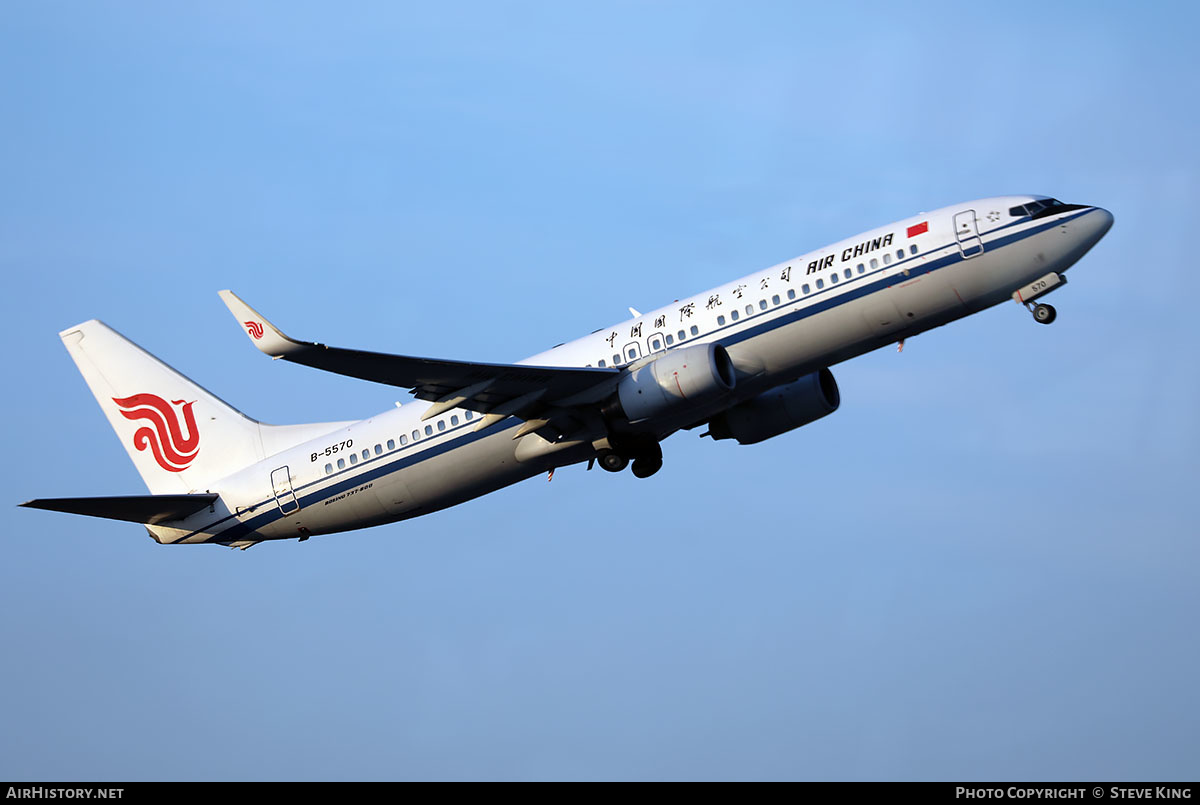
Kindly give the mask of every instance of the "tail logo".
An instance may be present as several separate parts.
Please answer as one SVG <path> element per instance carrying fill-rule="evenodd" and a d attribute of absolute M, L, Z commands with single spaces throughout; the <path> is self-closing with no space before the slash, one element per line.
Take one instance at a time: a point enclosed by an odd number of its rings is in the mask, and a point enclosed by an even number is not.
<path fill-rule="evenodd" d="M 169 472 L 180 472 L 186 469 L 198 455 L 200 436 L 192 408 L 195 402 L 174 401 L 170 403 L 156 395 L 143 393 L 124 398 L 112 398 L 120 409 L 123 416 L 131 421 L 146 420 L 149 424 L 138 429 L 133 435 L 133 446 L 140 451 L 150 449 L 160 467 Z M 187 431 L 186 437 L 182 432 L 180 414 Z M 178 412 L 174 406 L 181 406 Z"/>
<path fill-rule="evenodd" d="M 256 340 L 261 339 L 264 334 L 264 329 L 261 323 L 254 321 L 247 321 L 243 323 L 246 327 L 249 334 Z"/>

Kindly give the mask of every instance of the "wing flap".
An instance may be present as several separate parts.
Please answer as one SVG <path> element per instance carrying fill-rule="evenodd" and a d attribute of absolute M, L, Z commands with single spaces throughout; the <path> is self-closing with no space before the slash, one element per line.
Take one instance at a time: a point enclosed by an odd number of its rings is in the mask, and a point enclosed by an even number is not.
<path fill-rule="evenodd" d="M 168 494 L 156 495 L 36 499 L 19 504 L 20 506 L 151 525 L 183 519 L 215 503 L 219 496 L 215 494 Z"/>

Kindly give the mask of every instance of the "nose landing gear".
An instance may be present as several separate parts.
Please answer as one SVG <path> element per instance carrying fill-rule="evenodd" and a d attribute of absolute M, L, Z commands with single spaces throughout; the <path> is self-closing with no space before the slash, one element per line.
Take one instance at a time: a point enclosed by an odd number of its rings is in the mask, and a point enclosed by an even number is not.
<path fill-rule="evenodd" d="M 1031 313 L 1035 321 L 1041 324 L 1050 324 L 1056 319 L 1057 311 L 1052 305 L 1035 302 L 1039 298 L 1067 282 L 1065 277 L 1052 272 L 1016 291 L 1012 295 L 1013 300 L 1025 306 Z"/>
<path fill-rule="evenodd" d="M 1036 304 L 1031 307 L 1032 314 L 1035 321 L 1041 324 L 1050 324 L 1056 319 L 1057 313 L 1056 309 L 1052 306 L 1048 304 Z"/>

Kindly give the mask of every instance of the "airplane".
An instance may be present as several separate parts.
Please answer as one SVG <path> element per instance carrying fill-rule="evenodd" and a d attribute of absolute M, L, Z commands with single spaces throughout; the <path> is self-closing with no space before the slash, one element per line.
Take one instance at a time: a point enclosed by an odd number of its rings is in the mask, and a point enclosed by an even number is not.
<path fill-rule="evenodd" d="M 632 318 L 513 364 L 478 363 L 359 351 L 292 339 L 228 289 L 219 294 L 254 346 L 271 357 L 408 390 L 417 399 L 365 420 L 276 426 L 251 419 L 95 319 L 67 329 L 59 335 L 150 491 L 150 495 L 30 500 L 21 506 L 141 523 L 160 544 L 217 544 L 243 550 L 264 541 L 332 534 L 426 515 L 564 466 L 582 464 L 647 478 L 663 467 L 661 442 L 677 431 L 707 428 L 699 435 L 749 446 L 786 433 L 837 411 L 841 396 L 830 367 L 1012 299 L 1029 310 L 1037 323 L 1053 323 L 1057 312 L 1041 298 L 1067 283 L 1064 274 L 1106 234 L 1115 220 L 1108 210 L 1032 194 L 975 200 L 900 220 L 726 283 Z"/>

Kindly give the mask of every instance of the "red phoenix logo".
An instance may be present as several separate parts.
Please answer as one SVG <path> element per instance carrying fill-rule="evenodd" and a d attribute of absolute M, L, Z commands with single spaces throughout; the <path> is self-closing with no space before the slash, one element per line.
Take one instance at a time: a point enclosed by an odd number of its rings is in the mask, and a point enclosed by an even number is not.
<path fill-rule="evenodd" d="M 185 403 L 182 399 L 170 403 L 156 395 L 143 393 L 124 398 L 111 398 L 120 407 L 122 416 L 132 421 L 147 420 L 150 425 L 138 429 L 133 435 L 133 444 L 140 452 L 150 448 L 159 466 L 169 472 L 180 472 L 186 469 L 198 454 L 200 436 L 192 408 L 195 401 Z M 187 430 L 187 437 L 181 431 L 180 416 L 172 406 L 181 406 L 182 417 Z"/>
<path fill-rule="evenodd" d="M 264 334 L 264 329 L 261 323 L 254 321 L 247 321 L 243 323 L 246 327 L 249 334 L 256 340 L 261 339 Z"/>

